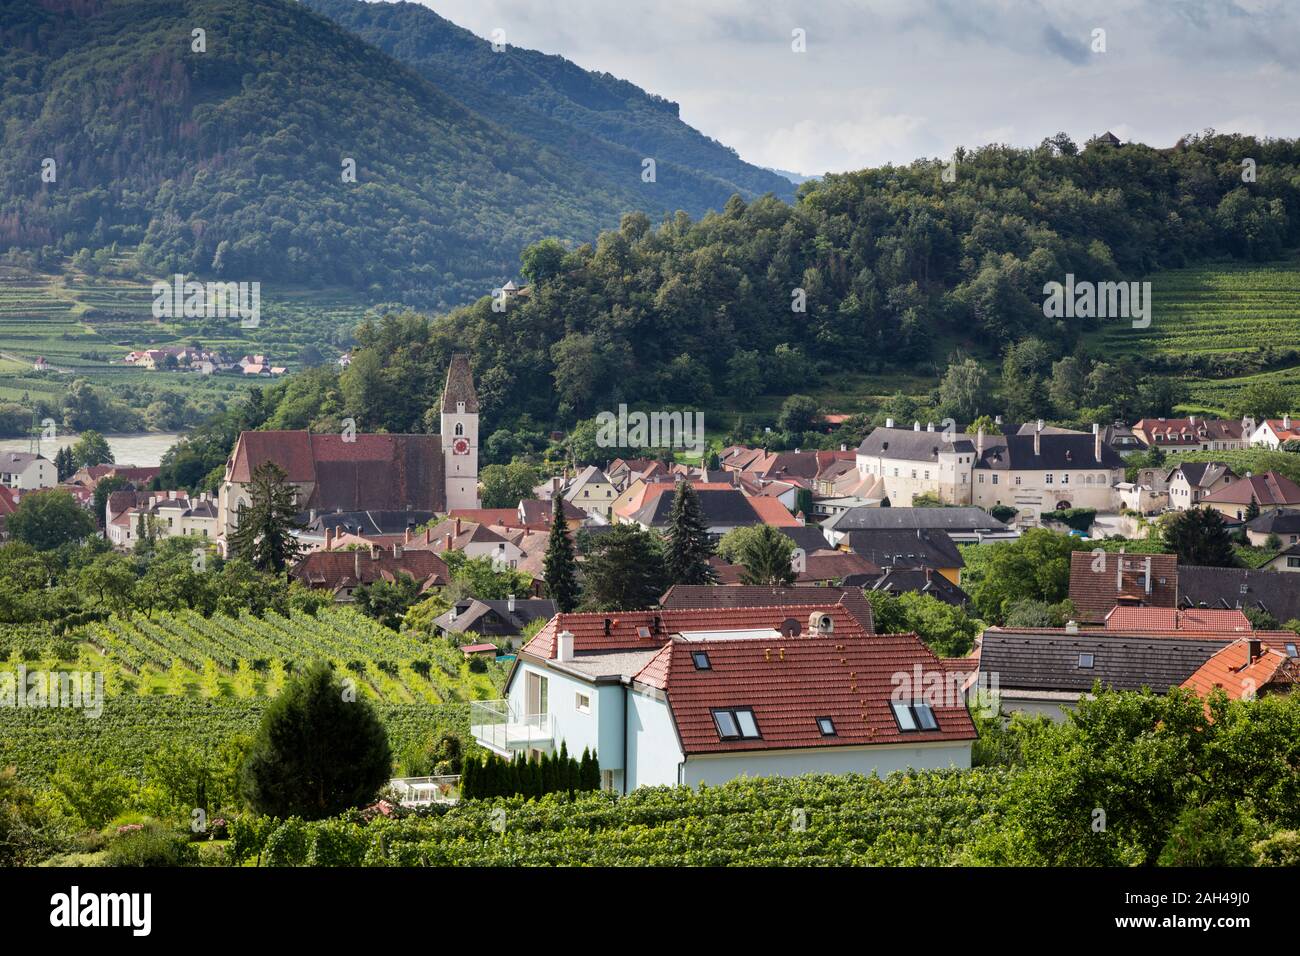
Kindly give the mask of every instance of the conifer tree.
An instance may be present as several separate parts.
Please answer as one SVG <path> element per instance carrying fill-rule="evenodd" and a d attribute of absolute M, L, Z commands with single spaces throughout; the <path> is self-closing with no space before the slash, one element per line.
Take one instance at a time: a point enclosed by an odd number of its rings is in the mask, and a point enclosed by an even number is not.
<path fill-rule="evenodd" d="M 552 500 L 553 517 L 544 560 L 544 572 L 548 592 L 561 613 L 570 613 L 578 606 L 579 590 L 576 573 L 576 563 L 573 547 L 563 515 L 562 500 Z"/>
<path fill-rule="evenodd" d="M 714 547 L 706 526 L 698 494 L 690 482 L 682 481 L 677 484 L 670 512 L 669 523 L 666 533 L 667 544 L 665 558 L 666 571 L 670 582 L 675 584 L 704 585 L 716 583 L 716 575 L 708 560 L 714 554 Z"/>
<path fill-rule="evenodd" d="M 304 547 L 293 531 L 302 527 L 298 521 L 297 488 L 287 481 L 287 475 L 277 464 L 268 460 L 254 470 L 248 487 L 250 503 L 239 509 L 237 527 L 228 538 L 231 554 L 249 561 L 257 570 L 279 573 L 300 556 Z"/>

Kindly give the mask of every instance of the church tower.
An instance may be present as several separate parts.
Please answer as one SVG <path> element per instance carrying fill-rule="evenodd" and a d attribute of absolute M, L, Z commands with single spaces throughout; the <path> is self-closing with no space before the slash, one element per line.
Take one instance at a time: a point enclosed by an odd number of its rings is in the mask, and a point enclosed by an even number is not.
<path fill-rule="evenodd" d="M 444 459 L 447 510 L 478 507 L 479 406 L 467 354 L 459 353 L 452 356 L 442 400 L 441 419 L 441 441 Z"/>

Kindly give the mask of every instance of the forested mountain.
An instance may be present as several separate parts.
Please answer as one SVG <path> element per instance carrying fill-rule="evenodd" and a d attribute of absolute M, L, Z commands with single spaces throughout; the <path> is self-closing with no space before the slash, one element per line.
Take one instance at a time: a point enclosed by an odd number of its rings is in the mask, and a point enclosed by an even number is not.
<path fill-rule="evenodd" d="M 747 165 L 675 119 L 675 109 L 611 78 L 591 76 L 557 58 L 506 54 L 554 83 L 548 110 L 563 112 L 561 86 L 573 96 L 566 124 L 482 90 L 471 105 L 294 0 L 10 0 L 0 11 L 0 114 L 6 131 L 0 150 L 0 242 L 66 253 L 118 243 L 138 246 L 141 265 L 159 275 L 180 271 L 240 280 L 319 281 L 366 289 L 377 299 L 410 301 L 437 308 L 467 300 L 516 273 L 520 249 L 543 236 L 586 242 L 630 208 L 652 212 L 719 208 L 732 193 L 781 188 L 779 178 Z M 647 128 L 646 155 L 682 158 L 659 162 L 656 183 L 642 183 L 641 151 L 600 141 L 583 127 L 603 122 L 619 137 L 635 125 Z M 356 182 L 345 182 L 344 160 L 356 160 Z M 487 43 L 457 36 L 454 42 L 487 51 Z M 457 91 L 473 94 L 473 84 L 459 81 Z M 488 114 L 505 103 L 504 117 Z"/>
<path fill-rule="evenodd" d="M 525 252 L 524 269 L 534 287 L 498 314 L 486 298 L 434 320 L 413 315 L 361 327 L 353 362 L 330 399 L 297 397 L 294 410 L 325 404 L 370 426 L 402 431 L 435 427 L 437 386 L 452 350 L 469 347 L 473 354 L 486 431 L 567 424 L 623 401 L 700 406 L 722 396 L 741 409 L 760 392 L 789 395 L 853 373 L 942 372 L 954 346 L 980 359 L 998 359 L 1018 342 L 998 405 L 983 410 L 1043 417 L 1055 360 L 1077 355 L 1081 386 L 1061 414 L 1128 415 L 1172 399 L 1138 391 L 1147 371 L 1178 372 L 1175 366 L 1087 353 L 1082 335 L 1103 319 L 1046 319 L 1042 287 L 1073 272 L 1081 281 L 1152 278 L 1156 323 L 1161 322 L 1159 270 L 1213 257 L 1273 258 L 1300 241 L 1300 142 L 1214 135 L 1188 137 L 1170 150 L 1091 143 L 1081 151 L 1063 133 L 1030 150 L 991 146 L 960 156 L 955 183 L 946 183 L 937 160 L 836 175 L 803 186 L 799 203 L 733 198 L 722 212 L 694 221 L 682 214 L 658 227 L 636 212 L 593 244 L 570 251 L 545 242 Z M 1296 344 L 1255 339 L 1244 329 L 1240 349 L 1217 360 L 1238 370 L 1279 360 L 1275 350 Z M 1244 158 L 1256 161 L 1257 182 L 1242 182 Z M 806 296 L 806 312 L 792 309 L 798 289 Z"/>
<path fill-rule="evenodd" d="M 694 212 L 720 208 L 733 192 L 752 197 L 768 192 L 793 200 L 794 189 L 787 178 L 742 161 L 734 151 L 680 121 L 677 105 L 610 74 L 587 71 L 562 57 L 511 46 L 507 35 L 504 50 L 495 51 L 490 41 L 478 37 L 417 2 L 374 3 L 363 0 L 301 0 L 306 4 L 415 70 L 464 105 L 507 128 L 542 143 L 608 179 L 610 188 L 626 196 L 626 208 L 652 212 L 638 178 L 643 158 L 655 158 L 667 200 L 655 197 L 658 208 Z"/>

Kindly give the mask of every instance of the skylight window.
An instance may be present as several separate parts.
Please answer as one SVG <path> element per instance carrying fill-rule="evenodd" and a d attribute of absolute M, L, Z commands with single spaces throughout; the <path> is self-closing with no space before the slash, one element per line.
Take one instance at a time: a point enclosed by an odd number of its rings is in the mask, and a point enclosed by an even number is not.
<path fill-rule="evenodd" d="M 1094 655 L 1091 653 L 1079 653 L 1078 666 L 1081 668 L 1093 668 L 1095 661 Z"/>
<path fill-rule="evenodd" d="M 924 702 L 914 701 L 891 701 L 891 708 L 900 730 L 905 732 L 922 731 L 930 731 L 939 729 L 937 721 L 930 706 Z"/>
<path fill-rule="evenodd" d="M 719 736 L 724 740 L 747 739 L 757 739 L 761 738 L 752 709 L 748 708 L 730 708 L 726 709 L 714 709 L 712 713 Z"/>
<path fill-rule="evenodd" d="M 832 718 L 828 717 L 820 717 L 816 719 L 820 733 L 824 736 L 836 736 L 837 734 Z"/>
<path fill-rule="evenodd" d="M 703 651 L 696 651 L 691 654 L 696 670 L 707 670 L 711 669 L 711 663 L 707 653 Z"/>
<path fill-rule="evenodd" d="M 1289 642 L 1285 644 L 1285 650 L 1288 657 L 1293 658 L 1297 657 L 1297 644 Z"/>

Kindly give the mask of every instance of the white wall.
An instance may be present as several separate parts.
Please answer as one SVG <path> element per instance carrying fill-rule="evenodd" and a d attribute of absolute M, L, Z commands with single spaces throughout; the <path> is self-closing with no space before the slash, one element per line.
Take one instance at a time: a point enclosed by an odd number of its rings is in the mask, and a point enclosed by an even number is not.
<path fill-rule="evenodd" d="M 744 775 L 752 777 L 775 776 L 787 777 L 811 773 L 843 774 L 848 773 L 875 774 L 882 777 L 893 771 L 910 769 L 969 769 L 971 762 L 971 741 L 916 744 L 894 744 L 857 747 L 845 746 L 691 756 L 685 766 L 685 782 L 695 787 L 701 783 L 717 785 Z"/>
<path fill-rule="evenodd" d="M 630 743 L 626 772 L 629 791 L 639 786 L 674 785 L 678 783 L 679 766 L 683 759 L 678 743 L 676 731 L 666 702 L 645 694 L 634 692 L 629 694 L 628 732 Z"/>

